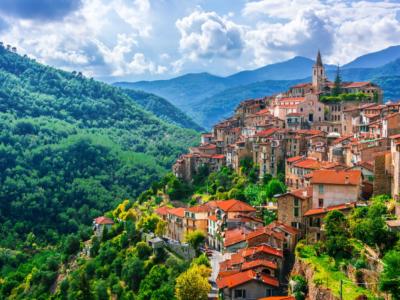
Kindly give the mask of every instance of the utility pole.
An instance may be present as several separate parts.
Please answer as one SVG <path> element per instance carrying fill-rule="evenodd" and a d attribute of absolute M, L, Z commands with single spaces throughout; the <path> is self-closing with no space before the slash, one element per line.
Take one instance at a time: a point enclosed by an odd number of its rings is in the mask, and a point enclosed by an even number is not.
<path fill-rule="evenodd" d="M 340 300 L 343 300 L 343 281 L 341 278 L 340 283 Z"/>

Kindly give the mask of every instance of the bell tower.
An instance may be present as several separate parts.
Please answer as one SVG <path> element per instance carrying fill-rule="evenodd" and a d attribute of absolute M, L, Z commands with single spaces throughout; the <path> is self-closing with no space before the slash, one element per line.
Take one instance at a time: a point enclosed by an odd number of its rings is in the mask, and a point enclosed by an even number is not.
<path fill-rule="evenodd" d="M 312 83 L 314 90 L 314 91 L 318 92 L 322 91 L 324 84 L 326 80 L 325 70 L 323 65 L 322 62 L 320 51 L 318 50 L 317 58 L 316 59 L 316 63 L 314 64 L 312 72 L 313 72 L 312 77 Z"/>

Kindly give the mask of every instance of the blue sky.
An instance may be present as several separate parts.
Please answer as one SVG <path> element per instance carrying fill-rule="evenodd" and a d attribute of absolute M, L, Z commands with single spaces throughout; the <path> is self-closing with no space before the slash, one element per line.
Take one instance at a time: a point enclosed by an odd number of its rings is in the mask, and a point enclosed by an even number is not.
<path fill-rule="evenodd" d="M 343 64 L 360 55 L 400 43 L 400 0 L 365 1 L 305 0 L 121 0 L 0 0 L 0 40 L 17 47 L 19 53 L 26 54 L 44 63 L 68 70 L 76 70 L 105 81 L 155 79 L 169 78 L 190 72 L 208 72 L 219 75 L 225 75 L 246 69 L 252 69 L 300 55 L 313 58 L 320 47 L 325 63 Z"/>

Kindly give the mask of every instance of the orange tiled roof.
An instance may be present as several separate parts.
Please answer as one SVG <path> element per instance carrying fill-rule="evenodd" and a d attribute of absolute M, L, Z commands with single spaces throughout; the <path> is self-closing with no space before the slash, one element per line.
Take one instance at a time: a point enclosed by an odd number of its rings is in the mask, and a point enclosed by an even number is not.
<path fill-rule="evenodd" d="M 107 225 L 111 225 L 114 224 L 114 221 L 111 219 L 107 217 L 103 216 L 99 217 L 95 219 L 94 220 L 95 224 Z"/>
<path fill-rule="evenodd" d="M 178 208 L 173 208 L 169 209 L 168 213 L 179 217 L 182 218 L 184 217 L 185 209 L 186 208 L 180 207 Z"/>
<path fill-rule="evenodd" d="M 293 296 L 273 296 L 269 297 L 260 298 L 257 300 L 295 300 L 295 297 Z"/>
<path fill-rule="evenodd" d="M 291 157 L 287 159 L 287 163 L 288 161 L 289 163 L 297 161 L 303 158 L 303 156 L 293 156 L 295 157 Z"/>
<path fill-rule="evenodd" d="M 226 247 L 245 241 L 246 237 L 246 233 L 244 229 L 238 228 L 235 229 L 227 230 L 225 232 L 224 246 Z"/>
<path fill-rule="evenodd" d="M 212 221 L 217 222 L 218 220 L 216 216 L 217 215 L 212 215 L 207 218 Z"/>
<path fill-rule="evenodd" d="M 240 254 L 244 257 L 252 256 L 253 254 L 261 252 L 273 255 L 279 257 L 283 257 L 283 253 L 282 250 L 277 249 L 267 245 L 263 244 L 264 245 L 261 245 L 254 247 L 242 249 L 240 250 Z"/>
<path fill-rule="evenodd" d="M 284 240 L 284 235 L 273 231 L 272 232 L 271 227 L 267 226 L 263 227 L 258 228 L 252 232 L 251 232 L 247 235 L 246 240 L 249 240 L 261 235 L 266 234 L 270 236 L 274 236 L 276 238 L 280 240 Z"/>
<path fill-rule="evenodd" d="M 165 206 L 160 206 L 162 207 L 158 207 L 155 211 L 155 213 L 162 216 L 163 215 L 167 215 L 169 210 L 169 208 Z"/>
<path fill-rule="evenodd" d="M 315 170 L 320 168 L 321 167 L 321 163 L 315 159 L 310 158 L 306 158 L 306 159 L 295 162 L 293 166 L 296 167 L 306 169 L 315 169 Z"/>
<path fill-rule="evenodd" d="M 347 209 L 354 208 L 356 204 L 355 202 L 351 203 L 347 203 L 333 206 L 331 206 L 324 208 L 316 208 L 308 210 L 304 215 L 305 216 L 309 216 L 316 215 L 325 214 L 331 211 L 336 210 L 345 210 Z"/>
<path fill-rule="evenodd" d="M 266 284 L 267 285 L 278 287 L 280 282 L 276 279 L 272 277 L 262 274 L 258 275 L 258 278 L 256 272 L 252 270 L 242 272 L 238 273 L 218 279 L 217 280 L 217 284 L 218 288 L 222 289 L 223 288 L 232 288 L 240 285 L 252 280 L 258 280 Z"/>
<path fill-rule="evenodd" d="M 255 268 L 259 266 L 264 266 L 273 269 L 277 269 L 277 263 L 269 260 L 263 259 L 257 259 L 257 260 L 246 262 L 242 264 L 241 270 L 244 271 L 246 270 Z"/>
<path fill-rule="evenodd" d="M 371 83 L 369 82 L 352 82 L 350 83 L 346 85 L 345 84 L 345 88 L 354 88 L 363 87 Z"/>
<path fill-rule="evenodd" d="M 228 200 L 224 200 L 216 201 L 216 206 L 225 212 L 255 212 L 256 210 L 255 208 L 244 202 L 235 199 L 232 199 Z"/>
<path fill-rule="evenodd" d="M 276 128 L 271 128 L 269 129 L 260 131 L 255 134 L 256 136 L 260 136 L 265 137 L 269 136 L 273 134 L 280 129 Z"/>
<path fill-rule="evenodd" d="M 347 171 L 339 170 L 317 170 L 313 172 L 313 175 L 311 180 L 311 184 L 320 184 L 343 185 L 359 185 L 361 181 L 361 170 L 351 170 Z"/>
<path fill-rule="evenodd" d="M 207 205 L 203 204 L 204 205 L 199 205 L 187 208 L 186 210 L 190 212 L 196 213 L 203 212 L 207 212 L 211 210 L 211 207 Z"/>

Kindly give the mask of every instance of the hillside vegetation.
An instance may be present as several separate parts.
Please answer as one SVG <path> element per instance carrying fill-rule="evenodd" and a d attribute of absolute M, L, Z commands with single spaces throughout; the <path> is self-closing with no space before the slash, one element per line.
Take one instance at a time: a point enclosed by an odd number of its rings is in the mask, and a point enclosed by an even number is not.
<path fill-rule="evenodd" d="M 92 218 L 113 207 L 123 198 L 136 196 L 167 171 L 178 155 L 198 140 L 198 134 L 194 131 L 168 124 L 145 110 L 119 89 L 84 77 L 78 72 L 69 73 L 39 64 L 35 61 L 0 48 L 0 246 L 15 248 L 23 247 L 29 235 L 35 237 L 35 243 L 56 243 L 65 234 L 84 231 L 91 222 Z"/>

